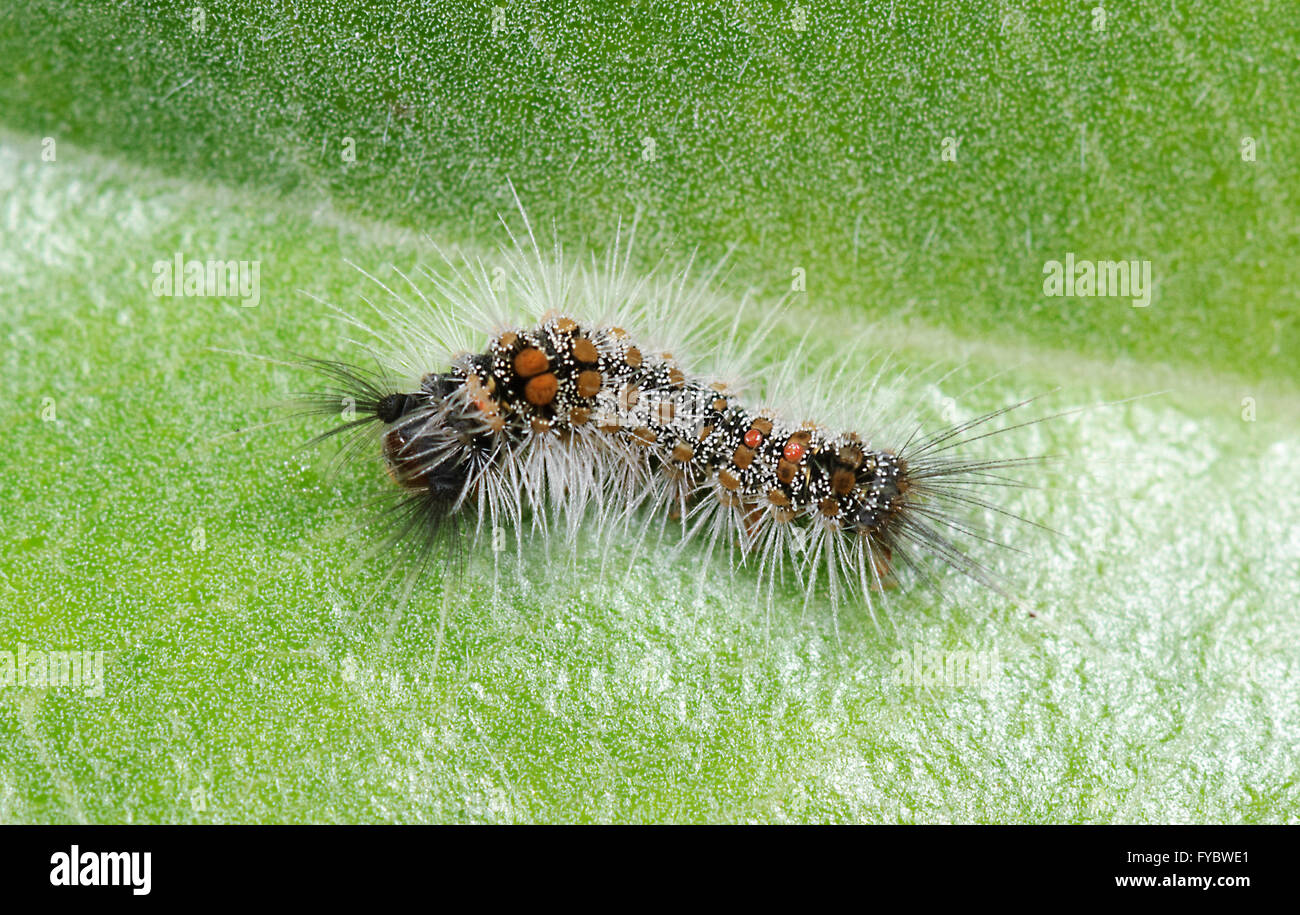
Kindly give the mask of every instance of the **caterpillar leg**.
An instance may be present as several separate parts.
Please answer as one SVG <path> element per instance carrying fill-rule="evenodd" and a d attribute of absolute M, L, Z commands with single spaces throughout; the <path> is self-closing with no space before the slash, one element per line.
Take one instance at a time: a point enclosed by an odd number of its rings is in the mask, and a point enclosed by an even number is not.
<path fill-rule="evenodd" d="M 762 507 L 752 503 L 746 507 L 750 509 L 744 516 L 743 521 L 744 530 L 740 540 L 740 545 L 743 550 L 751 553 L 757 550 L 759 545 L 759 527 L 765 511 Z"/>
<path fill-rule="evenodd" d="M 893 576 L 892 557 L 892 552 L 889 547 L 883 545 L 871 551 L 871 561 L 876 575 L 872 586 L 875 591 L 892 590 L 898 587 L 897 579 Z"/>

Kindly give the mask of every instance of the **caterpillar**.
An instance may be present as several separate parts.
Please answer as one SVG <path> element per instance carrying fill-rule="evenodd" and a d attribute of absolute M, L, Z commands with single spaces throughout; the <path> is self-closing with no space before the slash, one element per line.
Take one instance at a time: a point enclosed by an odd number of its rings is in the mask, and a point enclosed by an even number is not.
<path fill-rule="evenodd" d="M 350 433 L 349 454 L 362 445 L 383 464 L 399 500 L 386 518 L 392 544 L 414 537 L 426 559 L 438 540 L 462 547 L 512 528 L 520 542 L 528 526 L 548 537 L 562 522 L 571 539 L 590 528 L 599 539 L 657 521 L 679 524 L 682 544 L 700 543 L 709 558 L 720 545 L 757 569 L 756 581 L 772 589 L 790 570 L 812 596 L 823 586 L 833 608 L 850 601 L 865 604 L 872 616 L 889 589 L 916 579 L 935 580 L 928 556 L 997 591 L 1001 586 L 988 563 L 969 554 L 962 541 L 997 543 L 974 515 L 982 511 L 1036 524 L 985 498 L 980 487 L 1020 485 L 1006 471 L 1044 461 L 1041 455 L 988 459 L 961 456 L 963 444 L 1006 430 L 979 428 L 1030 401 L 1024 401 L 929 433 L 895 422 L 893 432 L 822 422 L 813 408 L 782 408 L 782 379 L 771 379 L 760 397 L 749 396 L 737 372 L 772 326 L 758 329 L 746 347 L 737 338 L 740 309 L 728 330 L 718 333 L 720 313 L 707 305 L 716 270 L 688 287 L 689 266 L 664 282 L 630 276 L 630 245 L 617 236 L 603 262 L 574 268 L 559 245 L 545 256 L 524 214 L 525 236 L 511 234 L 501 253 L 505 268 L 443 256 L 443 270 L 423 272 L 424 283 L 394 268 L 403 292 L 372 276 L 393 305 L 368 304 L 383 319 L 378 327 L 335 307 L 345 322 L 364 331 L 376 369 L 330 360 L 307 360 L 332 381 L 328 389 L 304 395 L 308 413 L 342 415 L 346 420 L 312 441 Z M 842 370 L 833 384 L 837 399 L 869 401 L 882 369 L 874 377 Z M 681 354 L 700 333 L 716 348 L 720 336 L 730 349 L 706 365 Z"/>

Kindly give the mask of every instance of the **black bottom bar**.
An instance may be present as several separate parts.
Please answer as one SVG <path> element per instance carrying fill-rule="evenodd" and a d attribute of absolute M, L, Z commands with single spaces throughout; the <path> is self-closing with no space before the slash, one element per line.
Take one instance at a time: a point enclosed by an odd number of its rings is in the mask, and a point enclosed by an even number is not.
<path fill-rule="evenodd" d="M 479 894 L 496 905 L 515 895 L 532 906 L 544 897 L 599 900 L 617 905 L 621 899 L 679 898 L 687 886 L 694 902 L 714 895 L 732 904 L 746 897 L 770 903 L 776 894 L 793 893 L 815 898 L 848 890 L 865 904 L 903 892 L 918 900 L 989 898 L 1038 901 L 1100 894 L 1154 896 L 1194 892 L 1227 902 L 1261 886 L 1276 891 L 1291 885 L 1298 833 L 1284 827 L 905 827 L 792 828 L 660 827 L 629 828 L 285 827 L 131 827 L 11 826 L 0 828 L 0 875 L 8 901 L 28 895 L 203 900 L 361 901 L 410 892 L 434 905 Z"/>

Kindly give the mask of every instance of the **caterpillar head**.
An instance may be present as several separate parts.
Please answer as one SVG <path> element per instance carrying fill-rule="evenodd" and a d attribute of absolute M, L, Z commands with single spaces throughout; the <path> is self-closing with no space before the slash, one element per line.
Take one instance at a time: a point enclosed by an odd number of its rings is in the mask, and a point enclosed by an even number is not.
<path fill-rule="evenodd" d="M 392 393 L 381 398 L 374 404 L 374 416 L 391 427 L 383 435 L 383 452 L 387 468 L 394 481 L 405 488 L 452 500 L 459 499 L 474 468 L 476 458 L 491 448 L 487 437 L 491 430 L 479 408 L 469 395 L 465 379 L 455 374 L 430 374 L 425 376 L 418 391 L 410 393 Z"/>

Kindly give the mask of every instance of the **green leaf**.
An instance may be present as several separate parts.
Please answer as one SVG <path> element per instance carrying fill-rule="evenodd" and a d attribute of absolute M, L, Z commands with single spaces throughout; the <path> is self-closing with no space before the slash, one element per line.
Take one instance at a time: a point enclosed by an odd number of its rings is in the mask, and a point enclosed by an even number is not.
<path fill-rule="evenodd" d="M 195 4 L 29 3 L 0 18 L 0 331 L 6 336 L 0 585 L 0 723 L 0 820 L 28 822 L 439 821 L 1295 821 L 1300 763 L 1300 400 L 1295 387 L 1297 256 L 1297 37 L 1283 5 L 1137 4 L 1109 10 L 1103 31 L 1084 7 L 810 5 L 801 30 L 790 7 L 464 5 L 416 17 L 399 5 L 210 4 L 196 28 Z M 785 586 L 769 609 L 751 568 L 700 576 L 702 550 L 667 540 L 639 556 L 531 541 L 521 558 L 482 551 L 459 579 L 435 569 L 400 610 L 357 520 L 388 483 L 366 462 L 332 468 L 329 451 L 297 449 L 321 424 L 273 423 L 275 403 L 311 379 L 235 352 L 332 356 L 353 353 L 323 300 L 359 311 L 380 280 L 438 260 L 430 241 L 493 261 L 510 179 L 575 256 L 607 243 L 619 218 L 640 217 L 636 270 L 733 253 L 719 294 L 774 307 L 800 268 L 807 279 L 763 356 L 777 362 L 810 330 L 809 372 L 855 337 L 892 351 L 900 372 L 936 368 L 906 389 L 926 413 L 968 417 L 1059 386 L 1051 408 L 1163 394 L 1052 420 L 984 442 L 987 455 L 1064 454 L 1041 490 L 993 496 L 1062 535 L 1004 521 L 999 536 L 1025 553 L 975 546 L 1014 586 L 1010 601 L 947 573 L 940 588 L 891 594 L 887 623 Z M 1044 264 L 1067 257 L 1150 260 L 1156 291 L 1145 309 L 1121 298 L 1045 296 Z M 260 262 L 259 299 L 154 295 L 154 263 L 182 256 Z M 103 689 L 39 682 L 37 652 L 104 653 Z"/>

